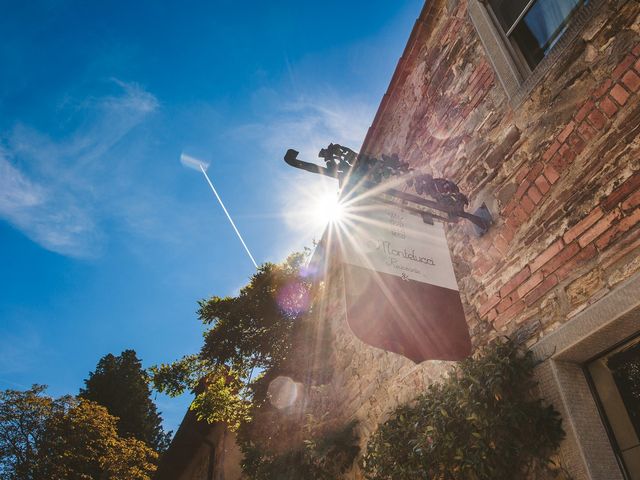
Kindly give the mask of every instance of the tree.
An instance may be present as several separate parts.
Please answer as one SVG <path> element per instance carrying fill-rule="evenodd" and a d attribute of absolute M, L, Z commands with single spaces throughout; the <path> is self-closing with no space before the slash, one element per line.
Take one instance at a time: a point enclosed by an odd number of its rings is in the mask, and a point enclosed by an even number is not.
<path fill-rule="evenodd" d="M 304 268 L 307 252 L 290 255 L 282 264 L 264 263 L 236 296 L 215 297 L 199 302 L 199 318 L 208 328 L 204 335 L 204 344 L 199 353 L 185 357 L 172 364 L 152 367 L 151 373 L 155 388 L 171 395 L 178 395 L 188 388 L 197 394 L 190 407 L 201 421 L 223 422 L 232 430 L 237 430 L 237 441 L 243 453 L 243 478 L 256 480 L 323 479 L 338 479 L 352 464 L 359 450 L 357 433 L 353 423 L 346 426 L 337 425 L 321 417 L 320 406 L 305 402 L 305 411 L 285 409 L 281 411 L 270 402 L 269 385 L 281 375 L 309 385 L 322 383 L 328 372 L 324 359 L 327 351 L 328 331 L 312 321 L 312 268 Z M 302 412 L 305 419 L 301 426 Z"/>
<path fill-rule="evenodd" d="M 148 384 L 148 378 L 134 350 L 125 350 L 118 357 L 111 354 L 106 355 L 99 360 L 95 372 L 91 372 L 85 382 L 85 388 L 80 390 L 79 397 L 99 403 L 106 408 L 110 414 L 118 418 L 117 424 L 119 436 L 132 437 L 142 441 L 159 452 L 165 451 L 170 441 L 170 433 L 165 433 L 162 428 L 162 420 L 150 396 L 151 394 Z"/>
<path fill-rule="evenodd" d="M 175 396 L 182 394 L 187 389 L 198 393 L 192 405 L 199 419 L 211 421 L 224 421 L 234 429 L 247 417 L 250 384 L 254 372 L 274 371 L 287 359 L 291 352 L 294 336 L 300 333 L 299 320 L 306 315 L 310 307 L 310 280 L 300 273 L 308 253 L 291 254 L 283 264 L 266 263 L 260 266 L 247 285 L 234 297 L 214 297 L 199 302 L 198 314 L 204 325 L 211 326 L 204 335 L 204 345 L 198 354 L 187 356 L 171 364 L 164 364 L 150 368 L 154 387 L 159 391 Z"/>
<path fill-rule="evenodd" d="M 122 438 L 117 435 L 116 418 L 110 415 L 106 408 L 91 401 L 72 399 L 68 397 L 47 421 L 40 448 L 39 478 L 64 479 L 78 478 L 85 479 L 114 479 L 147 480 L 155 468 L 153 463 L 158 455 L 141 441 L 134 438 Z"/>
<path fill-rule="evenodd" d="M 66 396 L 56 399 L 43 395 L 45 387 L 34 385 L 31 389 L 24 391 L 7 390 L 0 393 L 0 476 L 7 480 L 72 479 L 95 480 L 115 480 L 120 479 L 149 480 L 155 468 L 156 453 L 139 440 L 119 437 L 117 433 L 116 418 L 110 415 L 105 408 L 91 401 Z"/>
<path fill-rule="evenodd" d="M 257 368 L 264 370 L 279 366 L 290 352 L 292 335 L 300 317 L 306 314 L 310 305 L 310 281 L 299 274 L 306 257 L 305 254 L 293 254 L 282 264 L 265 263 L 236 297 L 219 297 L 215 296 L 208 300 L 199 302 L 200 307 L 198 313 L 203 323 L 212 326 L 205 334 L 205 340 L 200 355 L 201 359 L 242 372 Z"/>
<path fill-rule="evenodd" d="M 30 389 L 26 391 L 7 390 L 0 392 L 0 478 L 30 480 L 38 464 L 38 453 L 46 421 L 52 413 L 54 405 L 52 399 L 41 395 L 45 388 L 44 386 L 35 385 Z"/>

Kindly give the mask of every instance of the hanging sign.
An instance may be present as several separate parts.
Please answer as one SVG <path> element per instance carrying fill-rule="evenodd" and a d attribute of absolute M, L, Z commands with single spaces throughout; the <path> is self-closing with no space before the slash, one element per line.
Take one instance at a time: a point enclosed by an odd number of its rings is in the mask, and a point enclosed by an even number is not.
<path fill-rule="evenodd" d="M 443 224 L 435 222 L 431 225 L 423 222 L 422 217 L 388 204 L 374 203 L 343 224 L 341 232 L 337 232 L 344 268 L 347 316 L 348 324 L 355 335 L 369 345 L 400 354 L 418 363 L 430 359 L 459 360 L 471 355 L 471 342 L 447 243 Z"/>

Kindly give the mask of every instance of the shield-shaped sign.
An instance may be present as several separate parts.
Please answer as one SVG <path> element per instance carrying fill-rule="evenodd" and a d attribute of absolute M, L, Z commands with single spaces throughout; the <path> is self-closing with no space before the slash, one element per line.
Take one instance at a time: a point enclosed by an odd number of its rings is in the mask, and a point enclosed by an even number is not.
<path fill-rule="evenodd" d="M 373 203 L 357 215 L 349 215 L 349 219 L 335 233 L 333 240 L 339 244 L 344 270 L 348 324 L 355 335 L 369 345 L 400 354 L 418 363 L 430 359 L 459 360 L 471 355 L 471 342 L 447 243 L 443 223 L 426 224 L 420 215 L 405 211 L 396 206 L 382 203 Z"/>

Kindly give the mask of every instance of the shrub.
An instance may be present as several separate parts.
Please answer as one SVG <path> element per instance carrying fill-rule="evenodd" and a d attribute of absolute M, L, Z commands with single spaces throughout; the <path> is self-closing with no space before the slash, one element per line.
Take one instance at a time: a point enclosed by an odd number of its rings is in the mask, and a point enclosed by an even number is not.
<path fill-rule="evenodd" d="M 353 422 L 340 429 L 328 432 L 321 436 L 311 437 L 304 440 L 299 448 L 278 454 L 270 454 L 261 449 L 254 443 L 240 442 L 244 455 L 242 467 L 245 475 L 252 480 L 336 480 L 351 467 L 359 451 L 355 429 L 356 424 Z"/>
<path fill-rule="evenodd" d="M 553 408 L 533 396 L 534 390 L 533 370 L 536 364 L 531 351 L 523 351 L 510 340 L 496 340 L 475 356 L 459 363 L 442 383 L 433 384 L 410 405 L 402 406 L 394 411 L 389 420 L 382 424 L 369 440 L 366 454 L 362 460 L 362 467 L 368 480 L 414 480 L 420 478 L 442 480 L 495 480 L 525 478 L 530 471 L 549 464 L 549 459 L 564 436 L 559 415 Z"/>

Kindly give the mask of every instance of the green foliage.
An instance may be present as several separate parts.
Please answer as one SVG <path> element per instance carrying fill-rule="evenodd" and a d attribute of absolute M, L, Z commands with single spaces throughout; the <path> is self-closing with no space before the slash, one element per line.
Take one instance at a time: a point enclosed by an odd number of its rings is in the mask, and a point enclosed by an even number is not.
<path fill-rule="evenodd" d="M 206 377 L 210 372 L 211 368 L 208 362 L 201 361 L 198 355 L 189 355 L 170 364 L 161 364 L 150 367 L 149 372 L 155 389 L 170 396 L 175 397 L 183 394 L 186 389 L 194 389 L 197 385 L 201 378 Z"/>
<path fill-rule="evenodd" d="M 194 410 L 198 419 L 207 421 L 208 423 L 225 422 L 231 431 L 237 431 L 241 424 L 249 420 L 250 402 L 243 398 L 238 393 L 243 385 L 239 378 L 231 373 L 224 373 L 222 372 L 216 375 L 209 375 L 206 380 L 206 384 L 200 393 L 197 394 L 189 409 Z"/>
<path fill-rule="evenodd" d="M 205 339 L 200 356 L 213 364 L 226 365 L 239 372 L 248 372 L 255 368 L 265 370 L 279 365 L 287 356 L 291 346 L 290 338 L 296 322 L 307 311 L 303 308 L 304 296 L 309 291 L 310 285 L 298 274 L 305 258 L 305 254 L 293 254 L 282 264 L 267 263 L 262 265 L 246 286 L 242 288 L 238 296 L 221 298 L 216 296 L 206 301 L 201 301 L 198 313 L 203 323 L 212 325 L 211 329 L 205 333 Z"/>
<path fill-rule="evenodd" d="M 310 283 L 298 274 L 308 253 L 299 253 L 289 256 L 283 264 L 266 263 L 261 266 L 236 297 L 214 297 L 199 302 L 198 315 L 203 324 L 211 327 L 204 333 L 204 344 L 199 354 L 187 356 L 171 364 L 163 364 L 152 367 L 149 371 L 155 389 L 173 396 L 179 395 L 188 390 L 196 392 L 197 396 L 192 406 L 199 418 L 211 421 L 224 421 L 232 428 L 237 428 L 242 421 L 247 419 L 248 407 L 247 402 L 251 400 L 249 384 L 255 372 L 274 369 L 285 361 L 291 350 L 292 338 L 298 327 L 298 320 L 307 313 L 305 301 L 309 294 Z"/>
<path fill-rule="evenodd" d="M 11 480 L 27 480 L 34 479 L 34 473 L 39 463 L 39 448 L 46 421 L 53 411 L 53 399 L 41 395 L 46 387 L 35 384 L 31 389 L 26 391 L 6 390 L 0 392 L 0 478 Z"/>
<path fill-rule="evenodd" d="M 276 454 L 269 454 L 253 443 L 240 443 L 244 454 L 242 469 L 249 480 L 335 480 L 347 471 L 352 465 L 359 451 L 355 429 L 356 423 L 351 423 L 341 429 L 329 432 L 319 437 L 310 437 L 304 440 L 299 448 Z"/>
<path fill-rule="evenodd" d="M 7 390 L 0 393 L 0 476 L 7 480 L 73 479 L 92 480 L 114 480 L 118 479 L 149 480 L 155 469 L 153 462 L 157 459 L 157 454 L 142 442 L 133 438 L 123 438 L 117 435 L 116 418 L 110 415 L 104 407 L 90 401 L 78 399 L 68 396 L 55 399 L 43 395 L 45 387 L 34 385 L 31 389 L 24 391 Z"/>
<path fill-rule="evenodd" d="M 300 412 L 293 413 L 293 407 L 283 413 L 271 405 L 268 398 L 269 383 L 279 376 L 304 377 L 306 382 L 323 375 L 324 366 L 315 356 L 322 354 L 324 337 L 306 328 L 306 319 L 311 307 L 311 284 L 300 272 L 308 252 L 292 255 L 282 264 L 263 264 L 236 297 L 215 297 L 199 303 L 198 317 L 209 328 L 204 335 L 204 344 L 199 354 L 187 356 L 176 362 L 152 367 L 150 371 L 155 389 L 176 396 L 187 390 L 195 391 L 196 397 L 191 406 L 200 420 L 211 422 L 224 422 L 233 430 L 238 430 L 238 441 L 244 454 L 243 468 L 246 478 L 251 480 L 336 479 L 351 466 L 359 450 L 353 424 L 338 430 L 308 428 L 310 421 L 300 425 Z M 314 344 L 314 352 L 297 352 L 293 346 Z"/>
<path fill-rule="evenodd" d="M 116 418 L 110 415 L 105 407 L 87 400 L 73 401 L 48 419 L 44 434 L 41 450 L 47 458 L 41 462 L 40 478 L 63 479 L 71 478 L 88 479 L 113 479 L 148 480 L 155 469 L 153 463 L 158 455 L 141 441 L 134 438 L 122 438 L 117 435 Z"/>
<path fill-rule="evenodd" d="M 80 390 L 79 397 L 99 403 L 106 408 L 110 414 L 118 418 L 118 431 L 120 436 L 137 438 L 161 453 L 170 443 L 170 433 L 165 433 L 162 428 L 162 420 L 151 397 L 148 381 L 148 376 L 134 350 L 126 350 L 117 356 L 110 354 L 106 355 L 99 360 L 95 371 L 89 374 L 89 378 L 85 380 L 85 388 Z"/>
<path fill-rule="evenodd" d="M 200 302 L 198 313 L 202 322 L 211 328 L 204 334 L 204 344 L 199 354 L 187 356 L 176 362 L 152 367 L 150 371 L 155 388 L 170 395 L 178 395 L 189 389 L 197 394 L 191 406 L 200 420 L 211 422 L 225 422 L 230 429 L 238 431 L 238 441 L 244 454 L 243 469 L 246 478 L 252 480 L 335 480 L 350 467 L 359 451 L 353 423 L 339 430 L 313 432 L 309 428 L 303 435 L 296 421 L 300 416 L 280 412 L 269 403 L 268 396 L 269 383 L 280 375 L 296 376 L 304 364 L 294 347 L 301 337 L 311 334 L 304 329 L 305 317 L 310 311 L 310 282 L 299 273 L 309 252 L 291 255 L 283 264 L 263 264 L 236 297 L 216 297 Z M 315 362 L 314 377 L 322 376 L 323 366 Z M 314 335 L 313 340 L 320 350 L 323 339 Z M 310 371 L 305 370 L 305 379 L 311 379 Z M 308 358 L 310 352 L 301 352 Z"/>
<path fill-rule="evenodd" d="M 530 351 L 523 352 L 510 341 L 495 341 L 473 358 L 463 361 L 454 368 L 445 381 L 433 385 L 412 404 L 398 408 L 370 439 L 362 464 L 367 480 L 397 480 L 423 478 L 442 480 L 509 480 L 515 478 L 526 478 L 526 472 L 546 464 L 564 436 L 559 415 L 554 409 L 532 396 L 535 385 L 532 374 L 536 363 Z"/>

